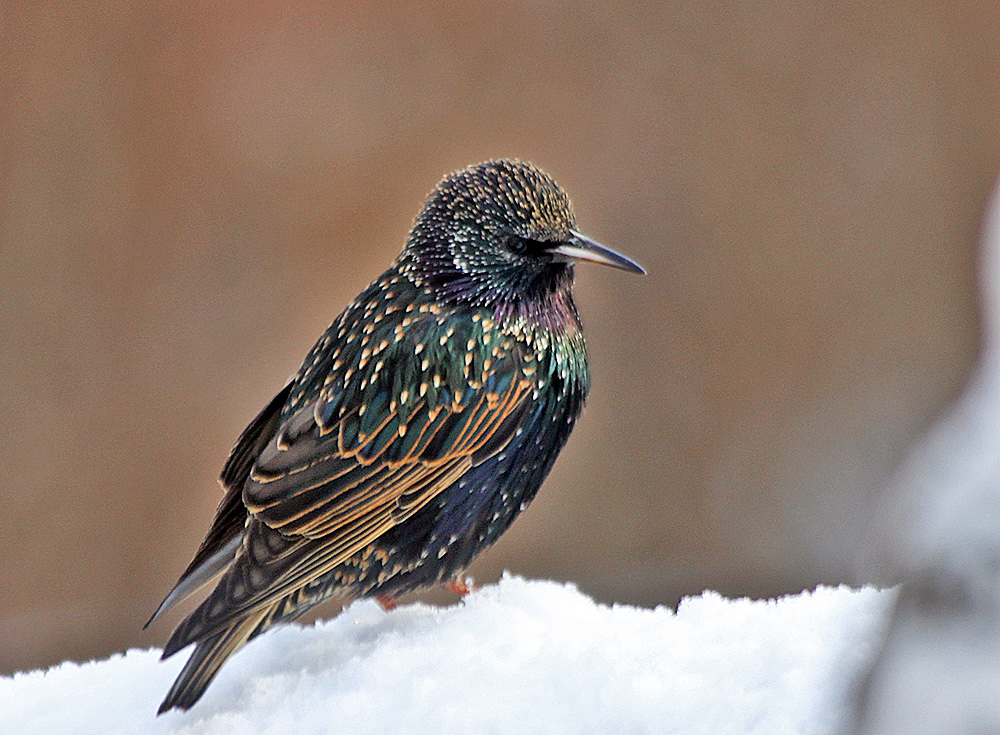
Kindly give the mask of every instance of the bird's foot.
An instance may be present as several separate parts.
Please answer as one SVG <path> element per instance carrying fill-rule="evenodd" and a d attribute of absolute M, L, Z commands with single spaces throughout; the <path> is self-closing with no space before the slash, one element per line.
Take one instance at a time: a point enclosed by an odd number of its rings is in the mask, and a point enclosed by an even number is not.
<path fill-rule="evenodd" d="M 383 610 L 387 612 L 395 609 L 398 605 L 395 599 L 390 594 L 376 595 L 376 600 Z"/>
<path fill-rule="evenodd" d="M 444 583 L 444 587 L 448 590 L 460 596 L 464 596 L 480 588 L 475 585 L 472 577 L 466 577 L 461 579 L 454 579 Z"/>

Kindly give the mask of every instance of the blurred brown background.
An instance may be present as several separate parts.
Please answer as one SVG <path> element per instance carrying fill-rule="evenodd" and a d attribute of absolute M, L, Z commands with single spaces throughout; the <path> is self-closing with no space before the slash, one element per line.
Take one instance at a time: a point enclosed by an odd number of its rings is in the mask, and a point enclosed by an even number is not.
<path fill-rule="evenodd" d="M 107 654 L 127 646 L 162 644 L 183 610 L 144 634 L 142 624 L 194 552 L 219 497 L 215 478 L 240 430 L 292 372 L 325 325 L 398 251 L 424 196 L 445 172 L 489 157 L 513 155 L 542 165 L 572 194 L 582 230 L 640 260 L 650 272 L 644 280 L 594 267 L 578 269 L 578 298 L 591 346 L 594 387 L 588 410 L 536 503 L 471 571 L 490 582 L 502 571 L 573 581 L 601 600 L 655 604 L 712 587 L 729 594 L 769 595 L 849 580 L 869 501 L 906 444 L 956 391 L 975 353 L 977 316 L 972 267 L 978 214 L 1000 164 L 1000 6 L 995 3 L 607 2 L 330 4 L 290 0 L 275 3 L 3 3 L 0 7 L 0 410 L 6 429 L 0 448 L 0 672 Z"/>

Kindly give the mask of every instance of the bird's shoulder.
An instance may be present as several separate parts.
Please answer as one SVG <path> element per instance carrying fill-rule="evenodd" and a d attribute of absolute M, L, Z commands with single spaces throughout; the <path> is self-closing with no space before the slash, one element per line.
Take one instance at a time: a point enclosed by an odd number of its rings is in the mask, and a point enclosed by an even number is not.
<path fill-rule="evenodd" d="M 438 492 L 458 474 L 502 449 L 547 381 L 539 369 L 539 356 L 529 343 L 502 328 L 487 310 L 443 305 L 428 294 L 387 278 L 366 290 L 334 322 L 314 348 L 300 372 L 273 437 L 258 455 L 242 494 L 249 510 L 268 524 L 285 532 L 319 535 L 338 527 L 340 515 L 390 502 L 405 507 L 405 495 Z"/>
<path fill-rule="evenodd" d="M 451 304 L 438 300 L 432 288 L 416 286 L 397 271 L 391 269 L 377 279 L 347 306 L 316 343 L 300 369 L 282 415 L 284 421 L 306 404 L 317 405 L 316 416 L 326 428 L 338 417 L 364 404 L 369 412 L 383 393 L 387 404 L 404 410 L 422 396 L 429 408 L 461 403 L 494 380 L 516 374 L 536 383 L 539 365 L 545 361 L 549 344 L 517 326 L 497 318 L 492 309 L 464 304 Z"/>

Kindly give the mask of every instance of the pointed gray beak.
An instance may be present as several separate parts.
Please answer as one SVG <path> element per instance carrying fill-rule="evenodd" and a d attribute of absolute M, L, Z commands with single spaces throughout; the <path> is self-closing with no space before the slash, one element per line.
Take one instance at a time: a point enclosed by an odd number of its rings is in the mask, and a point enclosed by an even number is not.
<path fill-rule="evenodd" d="M 610 266 L 638 274 L 646 274 L 645 270 L 633 260 L 571 229 L 571 239 L 551 249 L 550 252 L 554 253 L 569 261 L 586 261 Z"/>

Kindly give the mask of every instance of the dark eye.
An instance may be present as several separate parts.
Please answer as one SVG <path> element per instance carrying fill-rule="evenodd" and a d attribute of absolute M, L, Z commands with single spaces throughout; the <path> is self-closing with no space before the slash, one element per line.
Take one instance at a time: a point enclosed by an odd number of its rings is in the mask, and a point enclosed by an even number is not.
<path fill-rule="evenodd" d="M 540 258 L 549 248 L 553 247 L 553 243 L 538 240 L 513 234 L 508 234 L 503 241 L 507 249 L 512 253 L 516 255 L 532 255 Z"/>
<path fill-rule="evenodd" d="M 508 249 L 514 254 L 521 255 L 527 252 L 529 248 L 529 244 L 527 240 L 513 234 L 512 236 L 508 237 L 506 243 Z"/>

